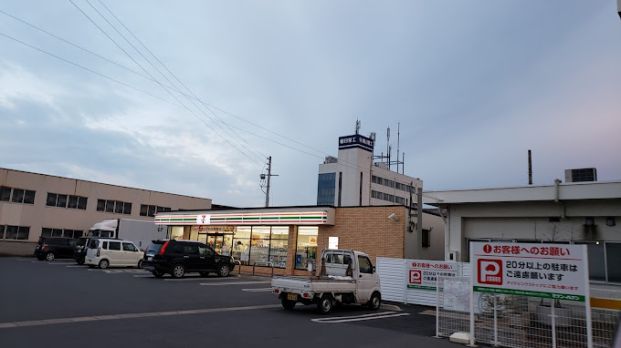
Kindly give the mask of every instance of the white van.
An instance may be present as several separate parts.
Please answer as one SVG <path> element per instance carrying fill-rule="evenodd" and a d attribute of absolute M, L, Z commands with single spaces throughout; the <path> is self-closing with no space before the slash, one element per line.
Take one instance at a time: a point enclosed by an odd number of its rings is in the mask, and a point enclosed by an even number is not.
<path fill-rule="evenodd" d="M 112 266 L 131 266 L 141 268 L 143 260 L 143 252 L 139 250 L 132 241 L 115 239 L 91 239 L 89 243 L 85 259 L 85 264 L 91 266 L 89 267 L 97 266 L 102 269 Z"/>

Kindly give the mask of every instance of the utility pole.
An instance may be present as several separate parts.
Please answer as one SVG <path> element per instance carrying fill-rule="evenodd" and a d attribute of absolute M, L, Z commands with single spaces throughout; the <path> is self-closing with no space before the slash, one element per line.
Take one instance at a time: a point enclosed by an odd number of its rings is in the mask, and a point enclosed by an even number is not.
<path fill-rule="evenodd" d="M 264 191 L 266 195 L 265 206 L 265 207 L 269 207 L 270 190 L 271 186 L 271 177 L 274 176 L 278 176 L 278 174 L 272 174 L 271 171 L 272 161 L 272 157 L 268 155 L 267 170 L 267 174 L 261 174 L 260 176 L 261 180 L 266 180 L 266 190 Z M 263 187 L 263 184 L 260 186 Z"/>

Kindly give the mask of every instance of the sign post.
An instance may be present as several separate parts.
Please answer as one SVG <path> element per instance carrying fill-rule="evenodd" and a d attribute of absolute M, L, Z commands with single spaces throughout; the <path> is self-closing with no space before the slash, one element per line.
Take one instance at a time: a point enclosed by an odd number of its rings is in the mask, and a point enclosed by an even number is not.
<path fill-rule="evenodd" d="M 472 291 L 495 294 L 502 294 L 542 298 L 552 300 L 552 326 L 555 321 L 555 301 L 559 300 L 581 302 L 585 304 L 588 347 L 592 347 L 592 331 L 589 282 L 587 249 L 586 245 L 563 244 L 524 243 L 498 242 L 471 242 L 470 247 L 471 264 L 473 268 L 472 277 Z M 552 328 L 553 336 L 556 328 Z M 552 337 L 554 345 L 555 337 Z"/>

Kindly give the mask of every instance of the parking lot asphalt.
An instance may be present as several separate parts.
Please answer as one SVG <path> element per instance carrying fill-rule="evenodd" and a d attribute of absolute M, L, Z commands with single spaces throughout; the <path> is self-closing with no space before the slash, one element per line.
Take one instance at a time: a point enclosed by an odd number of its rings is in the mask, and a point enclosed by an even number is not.
<path fill-rule="evenodd" d="M 312 306 L 296 306 L 295 311 L 284 311 L 269 288 L 269 278 L 236 275 L 226 278 L 189 276 L 180 280 L 154 278 L 146 271 L 135 269 L 118 269 L 100 270 L 77 265 L 70 260 L 60 260 L 50 263 L 32 258 L 0 258 L 0 347 L 30 347 L 42 344 L 49 347 L 186 347 L 218 344 L 234 347 L 316 347 L 320 345 L 343 345 L 365 347 L 459 347 L 445 340 L 432 338 L 435 321 L 432 315 L 424 314 L 428 308 L 417 306 L 386 306 L 376 312 L 357 306 L 342 306 L 329 315 L 318 315 Z"/>

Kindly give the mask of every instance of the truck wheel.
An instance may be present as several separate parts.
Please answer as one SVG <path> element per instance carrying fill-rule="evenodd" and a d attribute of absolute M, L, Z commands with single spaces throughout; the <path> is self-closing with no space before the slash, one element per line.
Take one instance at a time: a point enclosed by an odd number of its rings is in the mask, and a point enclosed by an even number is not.
<path fill-rule="evenodd" d="M 173 278 L 181 278 L 184 276 L 185 272 L 184 266 L 179 264 L 173 267 L 172 274 Z"/>
<path fill-rule="evenodd" d="M 281 299 L 281 303 L 284 309 L 287 310 L 293 310 L 295 306 L 296 302 L 291 300 L 286 299 L 286 297 L 284 297 Z"/>
<path fill-rule="evenodd" d="M 317 307 L 318 311 L 322 314 L 326 314 L 332 311 L 333 305 L 333 300 L 331 295 L 326 294 L 321 297 L 321 298 L 317 303 Z"/>
<path fill-rule="evenodd" d="M 367 304 L 367 307 L 373 310 L 376 310 L 380 308 L 381 304 L 381 297 L 380 293 L 376 292 L 374 292 L 371 297 L 371 298 Z"/>
<path fill-rule="evenodd" d="M 218 271 L 218 275 L 221 277 L 227 277 L 230 273 L 230 267 L 227 265 L 223 265 L 219 267 Z"/>
<path fill-rule="evenodd" d="M 98 266 L 99 266 L 100 269 L 107 269 L 109 265 L 109 261 L 105 259 L 104 259 L 100 261 Z"/>

